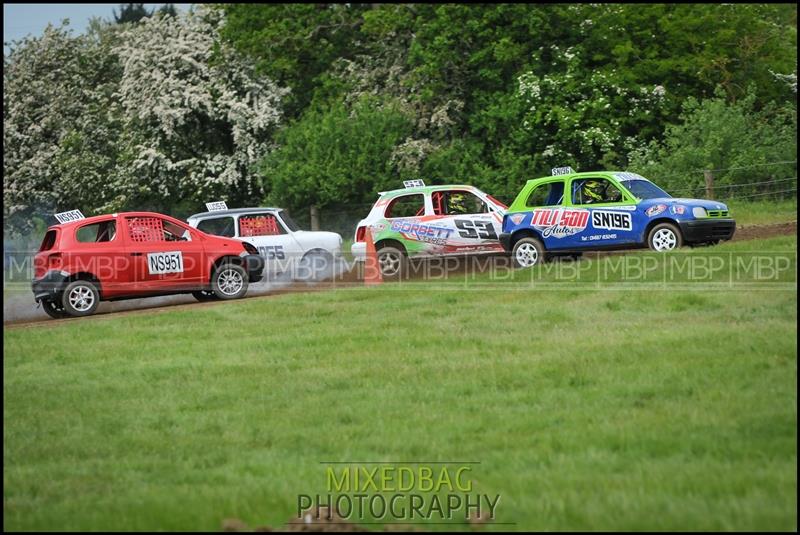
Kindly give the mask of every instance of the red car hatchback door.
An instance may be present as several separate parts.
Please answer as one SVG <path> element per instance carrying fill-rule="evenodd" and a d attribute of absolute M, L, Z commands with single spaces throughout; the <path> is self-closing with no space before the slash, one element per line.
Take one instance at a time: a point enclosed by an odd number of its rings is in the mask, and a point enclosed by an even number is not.
<path fill-rule="evenodd" d="M 131 269 L 136 291 L 144 293 L 157 293 L 199 287 L 206 282 L 205 256 L 202 237 L 187 226 L 183 225 L 172 219 L 149 214 L 128 215 L 124 218 Z"/>

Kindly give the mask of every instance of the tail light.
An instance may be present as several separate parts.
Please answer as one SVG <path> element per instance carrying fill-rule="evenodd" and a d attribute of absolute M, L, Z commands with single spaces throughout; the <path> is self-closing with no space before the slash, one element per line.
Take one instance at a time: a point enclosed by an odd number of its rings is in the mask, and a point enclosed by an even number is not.
<path fill-rule="evenodd" d="M 243 242 L 243 244 L 245 251 L 249 254 L 258 254 L 258 249 L 254 246 L 248 242 Z"/>
<path fill-rule="evenodd" d="M 365 241 L 366 226 L 361 226 L 357 228 L 355 240 L 357 242 L 361 242 Z"/>
<path fill-rule="evenodd" d="M 49 255 L 47 265 L 48 269 L 60 269 L 62 266 L 62 257 L 61 253 L 55 253 Z"/>

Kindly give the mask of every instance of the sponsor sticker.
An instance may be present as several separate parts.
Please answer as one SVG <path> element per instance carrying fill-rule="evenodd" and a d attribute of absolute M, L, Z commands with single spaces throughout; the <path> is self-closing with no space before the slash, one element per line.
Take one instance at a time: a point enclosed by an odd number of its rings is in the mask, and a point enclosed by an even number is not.
<path fill-rule="evenodd" d="M 215 201 L 213 202 L 209 202 L 205 203 L 208 211 L 215 211 L 226 210 L 228 209 L 226 203 L 223 201 Z"/>
<path fill-rule="evenodd" d="M 670 207 L 670 212 L 673 214 L 679 215 L 683 215 L 685 212 L 685 207 L 681 205 L 674 205 Z"/>
<path fill-rule="evenodd" d="M 525 214 L 517 213 L 519 214 L 513 214 L 509 216 L 509 218 L 515 225 L 519 225 L 524 219 L 525 218 Z"/>
<path fill-rule="evenodd" d="M 85 219 L 84 215 L 78 210 L 74 210 L 55 214 L 55 217 L 60 224 L 66 223 L 83 219 Z"/>
<path fill-rule="evenodd" d="M 162 252 L 148 253 L 147 258 L 148 270 L 149 274 L 183 273 L 184 269 L 182 254 L 180 251 L 174 251 L 170 252 Z"/>
<path fill-rule="evenodd" d="M 570 236 L 582 231 L 586 228 L 589 217 L 589 211 L 584 209 L 568 209 L 564 208 L 550 209 L 545 208 L 533 210 L 530 225 L 540 231 L 543 238 L 551 237 L 558 238 L 562 238 Z"/>
<path fill-rule="evenodd" d="M 454 231 L 454 229 L 440 226 L 415 223 L 413 220 L 399 220 L 392 222 L 391 230 L 402 234 L 405 238 L 413 240 L 441 245 L 445 244 L 447 239 Z"/>
<path fill-rule="evenodd" d="M 645 214 L 650 217 L 658 215 L 664 212 L 667 208 L 667 206 L 663 204 L 658 204 L 652 206 L 645 211 Z"/>
<path fill-rule="evenodd" d="M 592 226 L 597 229 L 618 230 L 628 231 L 632 230 L 632 214 L 625 212 L 598 210 L 594 210 L 592 213 Z"/>

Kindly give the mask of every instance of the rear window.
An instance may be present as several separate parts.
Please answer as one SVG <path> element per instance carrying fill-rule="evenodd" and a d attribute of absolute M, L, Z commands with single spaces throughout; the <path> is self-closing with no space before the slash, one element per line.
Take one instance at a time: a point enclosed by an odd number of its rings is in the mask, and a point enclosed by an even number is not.
<path fill-rule="evenodd" d="M 76 238 L 78 242 L 86 243 L 109 242 L 115 238 L 116 234 L 116 226 L 115 221 L 111 220 L 82 226 L 76 230 Z"/>
<path fill-rule="evenodd" d="M 229 216 L 213 218 L 200 221 L 197 227 L 200 230 L 209 234 L 225 237 L 234 237 L 235 234 L 234 221 L 233 217 Z"/>
<path fill-rule="evenodd" d="M 239 233 L 240 237 L 268 236 L 285 234 L 285 232 L 274 214 L 258 214 L 256 215 L 244 215 L 239 217 Z"/>
<path fill-rule="evenodd" d="M 56 242 L 57 234 L 57 230 L 53 229 L 52 230 L 48 230 L 44 237 L 39 250 L 41 251 L 45 251 L 49 250 L 53 248 Z"/>
<path fill-rule="evenodd" d="M 424 197 L 422 194 L 412 194 L 398 197 L 391 201 L 385 212 L 385 218 L 402 218 L 420 216 L 425 214 Z"/>
<path fill-rule="evenodd" d="M 564 181 L 557 181 L 538 185 L 531 191 L 525 205 L 529 207 L 552 206 L 562 205 L 564 188 Z"/>

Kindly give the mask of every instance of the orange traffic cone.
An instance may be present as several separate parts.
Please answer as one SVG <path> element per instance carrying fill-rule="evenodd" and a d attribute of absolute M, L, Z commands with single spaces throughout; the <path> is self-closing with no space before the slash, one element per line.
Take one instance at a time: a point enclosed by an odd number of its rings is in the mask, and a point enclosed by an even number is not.
<path fill-rule="evenodd" d="M 367 227 L 365 234 L 366 250 L 366 254 L 364 270 L 364 281 L 365 285 L 370 285 L 381 284 L 383 280 L 378 262 L 378 258 L 370 227 Z"/>

